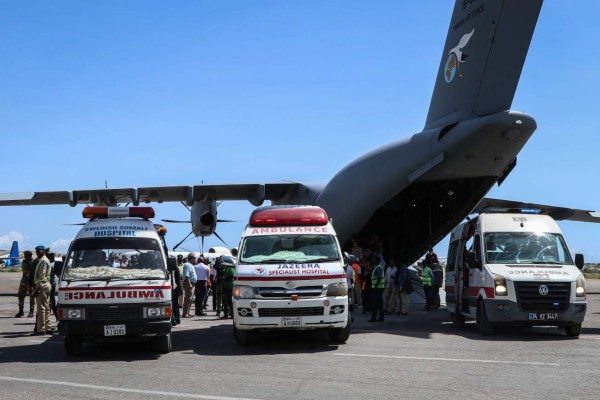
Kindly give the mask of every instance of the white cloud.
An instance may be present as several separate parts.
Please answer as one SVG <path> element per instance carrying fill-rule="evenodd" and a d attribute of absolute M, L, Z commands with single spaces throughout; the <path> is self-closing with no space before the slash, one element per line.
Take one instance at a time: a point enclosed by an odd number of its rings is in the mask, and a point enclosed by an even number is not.
<path fill-rule="evenodd" d="M 66 253 L 71 242 L 71 240 L 69 239 L 58 239 L 50 244 L 48 247 L 50 247 L 51 251 L 59 253 Z"/>
<path fill-rule="evenodd" d="M 9 249 L 15 240 L 21 243 L 24 241 L 25 237 L 20 233 L 15 231 L 12 231 L 7 234 L 3 235 L 0 236 L 0 248 L 7 249 Z"/>

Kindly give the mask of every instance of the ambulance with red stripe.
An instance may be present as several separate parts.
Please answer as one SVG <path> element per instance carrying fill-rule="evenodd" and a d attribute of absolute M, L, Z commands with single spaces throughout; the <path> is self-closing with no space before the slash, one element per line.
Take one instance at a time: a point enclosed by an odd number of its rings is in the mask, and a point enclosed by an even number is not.
<path fill-rule="evenodd" d="M 240 242 L 234 281 L 233 300 L 234 336 L 238 344 L 245 345 L 250 341 L 252 336 L 266 330 L 296 330 L 323 329 L 327 331 L 331 340 L 337 342 L 346 342 L 350 333 L 350 319 L 348 311 L 348 291 L 343 263 L 343 256 L 334 230 L 324 209 L 312 206 L 275 206 L 258 208 L 251 215 Z"/>
<path fill-rule="evenodd" d="M 165 353 L 171 351 L 171 286 L 167 271 L 167 254 L 164 239 L 165 228 L 153 224 L 149 219 L 154 217 L 154 210 L 149 207 L 86 207 L 83 211 L 83 217 L 89 219 L 76 236 L 71 244 L 64 262 L 54 266 L 56 271 L 61 270 L 58 292 L 58 331 L 64 338 L 66 352 L 72 355 L 81 353 L 81 342 L 91 340 L 116 340 L 148 338 L 154 340 L 157 351 Z"/>
<path fill-rule="evenodd" d="M 481 334 L 492 335 L 496 326 L 504 325 L 527 326 L 557 326 L 562 328 L 568 336 L 579 336 L 587 308 L 585 279 L 581 271 L 584 263 L 583 255 L 576 254 L 574 262 L 558 224 L 549 216 L 540 214 L 538 210 L 519 210 L 519 213 L 494 213 L 482 214 L 456 227 L 451 233 L 447 260 L 445 286 L 447 308 L 455 323 L 462 324 L 466 318 L 474 319 Z"/>

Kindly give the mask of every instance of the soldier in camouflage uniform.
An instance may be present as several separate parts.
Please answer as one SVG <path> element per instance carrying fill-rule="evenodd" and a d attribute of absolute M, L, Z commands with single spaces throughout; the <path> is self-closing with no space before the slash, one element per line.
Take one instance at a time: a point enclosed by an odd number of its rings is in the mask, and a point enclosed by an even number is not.
<path fill-rule="evenodd" d="M 26 295 L 30 297 L 30 310 L 27 317 L 31 318 L 33 316 L 35 301 L 33 294 L 32 277 L 34 269 L 31 251 L 24 251 L 24 259 L 22 263 L 22 276 L 17 294 L 18 296 L 18 302 L 19 312 L 15 315 L 16 319 L 24 316 L 24 304 Z"/>
<path fill-rule="evenodd" d="M 37 335 L 51 335 L 52 333 L 50 322 L 50 303 L 49 301 L 51 289 L 50 279 L 52 271 L 52 266 L 46 255 L 46 246 L 40 245 L 36 247 L 37 261 L 33 275 L 34 283 L 34 294 L 36 298 L 37 307 L 36 322 L 36 331 L 32 334 Z"/>

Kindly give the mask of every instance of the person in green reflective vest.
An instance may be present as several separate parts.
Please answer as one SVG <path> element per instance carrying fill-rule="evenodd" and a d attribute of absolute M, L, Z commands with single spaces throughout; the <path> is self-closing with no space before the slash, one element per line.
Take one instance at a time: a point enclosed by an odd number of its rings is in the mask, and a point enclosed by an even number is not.
<path fill-rule="evenodd" d="M 431 269 L 428 264 L 423 263 L 422 275 L 421 275 L 423 287 L 426 303 L 425 307 L 425 311 L 432 311 L 432 288 L 434 280 L 434 275 Z"/>
<path fill-rule="evenodd" d="M 376 322 L 374 321 L 383 322 L 384 320 L 384 311 L 383 294 L 385 286 L 385 281 L 384 270 L 379 255 L 375 254 L 372 257 L 371 262 L 374 267 L 371 276 L 371 283 L 373 299 L 372 307 L 373 307 L 371 319 L 367 322 Z"/>

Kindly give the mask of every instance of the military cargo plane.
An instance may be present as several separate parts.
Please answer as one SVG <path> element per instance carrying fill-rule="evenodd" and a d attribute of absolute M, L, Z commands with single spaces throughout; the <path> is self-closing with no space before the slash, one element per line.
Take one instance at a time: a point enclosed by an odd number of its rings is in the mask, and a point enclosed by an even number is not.
<path fill-rule="evenodd" d="M 189 207 L 192 233 L 203 237 L 214 233 L 218 222 L 216 205 L 218 201 L 246 200 L 257 207 L 267 200 L 274 204 L 301 204 L 322 206 L 331 218 L 341 241 L 347 240 L 351 235 L 377 233 L 391 256 L 410 264 L 446 235 L 478 206 L 500 208 L 516 205 L 499 200 L 480 202 L 495 185 L 501 185 L 509 176 L 517 164 L 517 156 L 537 128 L 534 117 L 510 109 L 542 4 L 542 0 L 493 0 L 467 1 L 457 0 L 450 21 L 446 40 L 440 59 L 428 114 L 422 131 L 376 148 L 346 165 L 327 182 L 316 184 L 299 182 L 226 184 L 55 191 L 43 192 L 9 193 L 0 195 L 0 206 L 66 204 L 73 206 L 92 203 L 106 205 L 173 202 L 182 202 Z M 538 207 L 539 212 L 553 213 L 553 218 L 599 222 L 597 215 L 585 210 Z"/>

